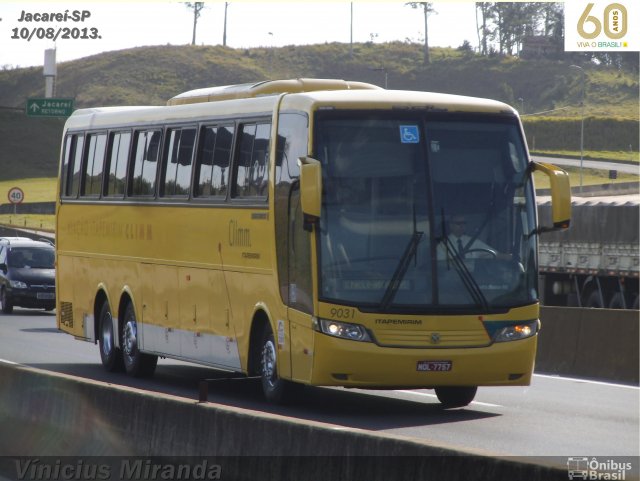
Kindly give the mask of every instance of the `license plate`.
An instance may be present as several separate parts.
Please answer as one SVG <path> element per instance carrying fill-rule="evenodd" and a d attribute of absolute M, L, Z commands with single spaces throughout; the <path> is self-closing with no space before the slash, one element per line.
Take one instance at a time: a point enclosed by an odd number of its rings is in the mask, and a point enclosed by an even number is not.
<path fill-rule="evenodd" d="M 417 361 L 417 371 L 438 372 L 444 372 L 451 371 L 452 367 L 452 361 Z"/>
<path fill-rule="evenodd" d="M 55 299 L 55 294 L 53 293 L 37 293 L 37 299 L 46 300 L 50 300 Z"/>

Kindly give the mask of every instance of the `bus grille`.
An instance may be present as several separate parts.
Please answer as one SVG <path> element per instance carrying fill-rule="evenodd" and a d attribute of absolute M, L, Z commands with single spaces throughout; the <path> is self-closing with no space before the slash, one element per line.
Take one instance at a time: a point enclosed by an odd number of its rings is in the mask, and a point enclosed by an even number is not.
<path fill-rule="evenodd" d="M 69 328 L 73 328 L 74 324 L 73 319 L 73 312 L 72 303 L 68 302 L 62 302 L 61 300 L 60 307 L 60 320 L 61 324 Z"/>
<path fill-rule="evenodd" d="M 385 347 L 428 348 L 453 348 L 476 347 L 486 346 L 490 344 L 490 339 L 485 329 L 466 330 L 438 331 L 384 329 L 375 331 L 374 334 L 378 344 Z"/>

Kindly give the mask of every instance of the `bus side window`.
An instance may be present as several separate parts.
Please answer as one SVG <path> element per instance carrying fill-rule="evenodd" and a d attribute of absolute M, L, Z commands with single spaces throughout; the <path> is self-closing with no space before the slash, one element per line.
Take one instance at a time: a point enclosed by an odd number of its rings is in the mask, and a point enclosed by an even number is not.
<path fill-rule="evenodd" d="M 163 181 L 164 182 L 161 195 L 168 197 L 172 196 L 185 197 L 189 196 L 189 191 L 191 180 L 191 171 L 196 132 L 196 128 L 178 128 L 168 130 L 168 145 L 165 156 Z"/>
<path fill-rule="evenodd" d="M 269 140 L 271 127 L 271 123 L 259 123 L 255 124 L 245 124 L 241 126 L 239 149 L 234 170 L 235 183 L 232 193 L 233 197 L 242 199 L 251 198 L 266 198 L 268 182 L 268 176 Z"/>
<path fill-rule="evenodd" d="M 194 192 L 196 197 L 226 197 L 227 191 L 229 171 L 234 132 L 234 126 L 206 126 L 201 129 L 196 168 L 195 178 L 197 182 Z"/>
<path fill-rule="evenodd" d="M 130 195 L 152 197 L 155 193 L 157 168 L 161 142 L 161 131 L 139 131 L 135 133 L 133 155 L 132 183 Z"/>
<path fill-rule="evenodd" d="M 68 198 L 77 198 L 79 190 L 80 172 L 84 141 L 84 134 L 67 135 L 62 172 L 62 187 L 61 196 Z"/>
<path fill-rule="evenodd" d="M 299 189 L 297 182 L 299 175 L 298 158 L 307 156 L 308 138 L 308 119 L 303 113 L 280 113 L 278 125 L 275 171 L 276 181 L 274 201 L 275 211 L 276 244 L 278 276 L 281 297 L 287 305 L 302 312 L 313 313 L 313 294 L 312 285 L 310 236 L 303 228 L 304 223 L 300 205 Z"/>
<path fill-rule="evenodd" d="M 102 176 L 105 158 L 106 138 L 106 133 L 100 133 L 98 134 L 91 134 L 87 135 L 87 146 L 86 159 L 83 168 L 83 178 L 81 192 L 81 196 L 90 197 L 99 197 L 101 192 Z"/>
<path fill-rule="evenodd" d="M 129 154 L 129 149 L 131 141 L 131 132 L 116 132 L 111 134 L 109 145 L 108 158 L 107 157 L 108 164 L 104 171 L 108 173 L 105 195 L 109 197 L 123 197 L 125 193 L 127 162 Z"/>

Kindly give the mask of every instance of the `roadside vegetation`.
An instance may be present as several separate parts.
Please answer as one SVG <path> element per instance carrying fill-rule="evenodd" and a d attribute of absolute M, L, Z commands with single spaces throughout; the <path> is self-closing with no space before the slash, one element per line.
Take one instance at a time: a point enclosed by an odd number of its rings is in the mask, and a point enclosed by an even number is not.
<path fill-rule="evenodd" d="M 17 229 L 25 228 L 26 229 L 50 233 L 55 232 L 55 215 L 13 214 L 6 214 L 4 215 L 0 215 L 0 225 L 7 227 L 13 227 Z M 15 235 L 20 236 L 19 230 Z"/>
<path fill-rule="evenodd" d="M 629 162 L 640 163 L 640 158 L 639 153 L 635 151 L 599 151 L 585 150 L 582 154 L 583 159 L 604 161 L 621 162 Z M 530 155 L 539 156 L 545 156 L 565 158 L 574 158 L 578 159 L 581 157 L 581 152 L 573 150 L 532 150 Z"/>

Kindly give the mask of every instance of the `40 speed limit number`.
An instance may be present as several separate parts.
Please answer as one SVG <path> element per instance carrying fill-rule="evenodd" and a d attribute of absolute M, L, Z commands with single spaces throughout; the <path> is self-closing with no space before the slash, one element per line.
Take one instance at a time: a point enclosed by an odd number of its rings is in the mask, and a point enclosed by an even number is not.
<path fill-rule="evenodd" d="M 8 199 L 10 203 L 15 204 L 19 204 L 23 202 L 24 200 L 24 192 L 21 188 L 17 187 L 12 187 L 8 192 Z"/>

